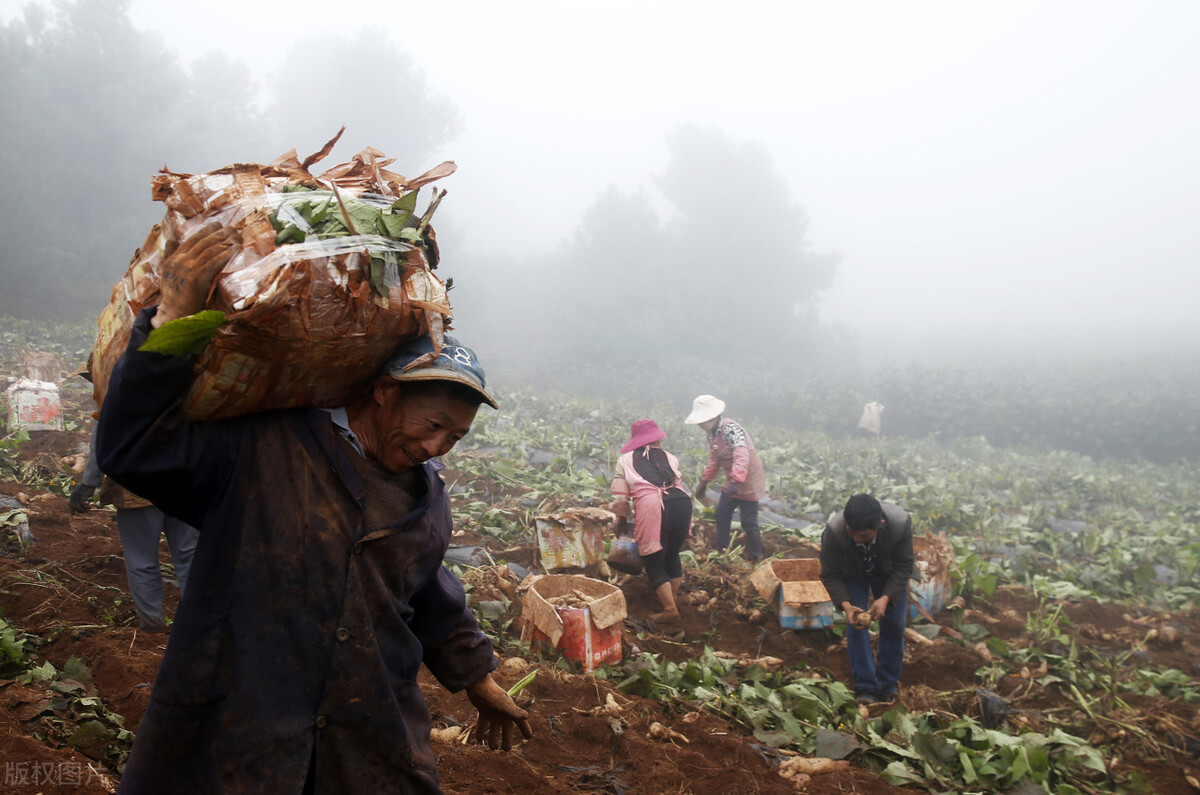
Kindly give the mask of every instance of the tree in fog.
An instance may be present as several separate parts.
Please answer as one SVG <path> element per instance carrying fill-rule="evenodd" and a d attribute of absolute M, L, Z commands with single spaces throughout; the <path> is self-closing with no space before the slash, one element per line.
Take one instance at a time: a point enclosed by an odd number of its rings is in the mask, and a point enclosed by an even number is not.
<path fill-rule="evenodd" d="M 764 146 L 737 142 L 718 130 L 683 125 L 668 136 L 669 158 L 656 183 L 676 212 L 664 223 L 646 193 L 627 193 L 612 187 L 600 194 L 582 218 L 575 234 L 556 254 L 554 266 L 544 276 L 556 296 L 542 312 L 558 318 L 550 346 L 564 353 L 587 356 L 592 363 L 657 365 L 670 358 L 695 356 L 718 362 L 783 354 L 793 362 L 816 332 L 813 315 L 808 311 L 832 281 L 837 259 L 812 251 L 807 238 L 807 216 L 793 198 Z"/>
<path fill-rule="evenodd" d="M 353 154 L 370 145 L 397 159 L 392 168 L 412 177 L 437 164 L 425 161 L 434 148 L 458 135 L 462 124 L 454 102 L 434 91 L 411 56 L 401 50 L 379 29 L 363 28 L 351 37 L 324 34 L 301 40 L 289 50 L 282 64 L 266 87 L 270 98 L 268 111 L 281 152 L 296 146 L 302 156 L 316 151 L 344 125 L 347 129 L 338 148 L 348 147 Z"/>
<path fill-rule="evenodd" d="M 836 268 L 836 256 L 815 252 L 808 241 L 808 216 L 794 199 L 765 147 L 756 143 L 740 143 L 718 129 L 685 124 L 668 134 L 669 160 L 656 182 L 665 197 L 679 212 L 666 226 L 671 256 L 663 265 L 671 270 L 674 292 L 672 325 L 687 338 L 690 349 L 722 358 L 750 355 L 771 347 L 784 351 L 802 343 L 805 329 L 812 327 L 805 316 L 821 293 L 831 285 Z"/>
<path fill-rule="evenodd" d="M 669 331 L 662 328 L 661 309 L 670 293 L 669 274 L 662 264 L 664 241 L 661 224 L 645 193 L 628 193 L 611 186 L 587 209 L 572 239 L 564 245 L 559 264 L 548 276 L 562 297 L 551 306 L 552 315 L 559 317 L 557 341 L 575 354 L 595 358 L 653 358 L 660 350 L 657 340 L 670 344 Z"/>
<path fill-rule="evenodd" d="M 0 132 L 0 168 L 7 177 L 0 195 L 0 234 L 6 242 L 0 260 L 0 313 L 29 317 L 52 315 L 73 319 L 99 311 L 152 224 L 162 216 L 162 206 L 150 201 L 150 177 L 172 159 L 194 161 L 190 167 L 220 165 L 185 156 L 198 140 L 236 130 L 235 121 L 247 118 L 244 70 L 222 69 L 220 85 L 195 83 L 156 37 L 136 32 L 128 19 L 128 0 L 61 0 L 51 7 L 26 6 L 23 16 L 0 28 L 0 83 L 10 108 Z"/>

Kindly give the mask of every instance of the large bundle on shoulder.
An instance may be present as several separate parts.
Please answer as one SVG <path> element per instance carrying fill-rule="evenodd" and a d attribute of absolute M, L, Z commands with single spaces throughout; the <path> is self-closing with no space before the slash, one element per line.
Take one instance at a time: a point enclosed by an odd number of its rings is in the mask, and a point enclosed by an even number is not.
<path fill-rule="evenodd" d="M 394 349 L 404 341 L 429 332 L 438 351 L 451 316 L 445 286 L 432 271 L 437 265 L 436 239 L 428 222 L 442 196 L 436 189 L 424 213 L 417 212 L 418 189 L 453 173 L 455 166 L 449 161 L 412 180 L 384 168 L 394 162 L 372 147 L 315 177 L 308 169 L 331 151 L 337 136 L 318 153 L 301 162 L 293 150 L 268 165 L 239 164 L 198 176 L 161 171 L 153 180 L 153 197 L 168 206 L 164 219 L 152 229 L 102 313 L 91 363 L 95 401 L 101 406 L 113 368 L 127 346 L 135 317 L 145 307 L 159 303 L 160 264 L 179 243 L 204 224 L 216 221 L 240 234 L 240 248 L 216 278 L 202 317 L 173 321 L 157 331 L 186 336 L 210 322 L 221 324 L 196 362 L 197 378 L 186 400 L 186 412 L 192 420 L 216 420 L 270 409 L 343 405 L 366 391 Z"/>

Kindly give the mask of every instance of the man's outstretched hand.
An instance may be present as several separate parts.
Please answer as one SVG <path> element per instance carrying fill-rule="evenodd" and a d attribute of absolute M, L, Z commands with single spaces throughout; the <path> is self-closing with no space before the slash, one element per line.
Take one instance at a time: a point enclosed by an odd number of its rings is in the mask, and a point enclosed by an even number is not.
<path fill-rule="evenodd" d="M 528 713 L 517 705 L 489 674 L 482 679 L 467 688 L 468 697 L 479 713 L 478 721 L 472 738 L 473 742 L 486 742 L 492 750 L 502 747 L 506 751 L 511 751 L 514 725 L 519 728 L 524 738 L 529 740 L 533 736 L 528 720 Z"/>
<path fill-rule="evenodd" d="M 167 255 L 162 264 L 160 274 L 160 289 L 162 295 L 157 314 L 150 322 L 155 329 L 172 320 L 202 311 L 215 278 L 237 250 L 239 239 L 237 233 L 214 222 L 209 222 L 193 233 Z"/>

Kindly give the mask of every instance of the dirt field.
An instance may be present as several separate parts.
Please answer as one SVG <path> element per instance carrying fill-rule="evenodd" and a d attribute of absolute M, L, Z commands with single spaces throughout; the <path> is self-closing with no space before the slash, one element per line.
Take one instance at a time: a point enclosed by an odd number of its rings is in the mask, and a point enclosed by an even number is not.
<path fill-rule="evenodd" d="M 24 549 L 11 545 L 0 557 L 0 602 L 3 618 L 25 632 L 34 660 L 76 675 L 53 683 L 0 680 L 0 755 L 6 762 L 3 792 L 113 792 L 127 743 L 115 734 L 113 713 L 136 732 L 167 637 L 139 633 L 126 584 L 114 513 L 101 509 L 73 517 L 62 497 L 2 481 L 0 494 L 22 496 L 36 540 Z M 776 758 L 739 728 L 710 713 L 623 694 L 606 681 L 558 669 L 549 658 L 529 690 L 535 737 L 506 755 L 454 742 L 437 744 L 445 790 L 450 793 L 587 792 L 656 795 L 660 793 L 788 793 L 796 790 L 775 772 Z M 688 578 L 684 595 L 702 590 L 718 600 L 710 609 L 687 605 L 682 625 L 661 632 L 644 618 L 659 608 L 643 577 L 623 584 L 629 606 L 625 643 L 679 662 L 699 655 L 705 645 L 738 656 L 773 656 L 849 682 L 848 662 L 841 641 L 828 631 L 782 631 L 772 615 L 758 625 L 736 614 L 733 607 L 754 602 L 746 567 L 725 565 Z M 1049 714 L 1095 743 L 1118 743 L 1109 767 L 1117 775 L 1138 769 L 1156 793 L 1186 793 L 1200 763 L 1185 737 L 1200 735 L 1198 706 L 1162 697 L 1125 696 L 1139 713 L 1115 723 L 1099 713 L 1089 717 L 1062 689 L 1012 675 L 995 688 L 1020 713 L 1009 719 L 1033 725 Z M 1065 629 L 1083 645 L 1127 650 L 1146 637 L 1147 627 L 1171 625 L 1181 634 L 1169 643 L 1149 643 L 1121 664 L 1176 667 L 1195 679 L 1200 613 L 1167 616 L 1084 600 L 1065 605 L 1071 622 Z M 909 710 L 935 710 L 951 715 L 979 716 L 976 672 L 984 662 L 978 653 L 954 641 L 938 640 L 929 646 L 909 643 L 900 699 Z M 1003 587 L 992 598 L 968 604 L 968 616 L 1013 647 L 1021 647 L 1036 600 L 1026 591 Z M 865 767 L 850 770 L 815 777 L 806 792 L 901 793 Z M 21 452 L 33 466 L 79 452 L 87 439 L 82 433 L 38 433 Z M 424 687 L 437 726 L 469 725 L 473 713 L 464 695 L 447 694 L 429 679 Z M 491 569 L 470 576 L 475 599 L 485 599 L 498 578 Z M 688 743 L 650 739 L 647 728 L 656 720 L 687 737 Z M 769 550 L 808 557 L 814 550 L 769 536 Z M 620 707 L 619 720 L 599 710 L 611 693 Z M 98 718 L 88 709 L 91 695 L 108 710 Z M 519 670 L 499 676 L 506 687 L 520 678 Z M 168 588 L 168 614 L 175 609 L 175 592 Z M 68 665 L 80 657 L 88 671 Z M 949 615 L 934 616 L 949 627 Z"/>

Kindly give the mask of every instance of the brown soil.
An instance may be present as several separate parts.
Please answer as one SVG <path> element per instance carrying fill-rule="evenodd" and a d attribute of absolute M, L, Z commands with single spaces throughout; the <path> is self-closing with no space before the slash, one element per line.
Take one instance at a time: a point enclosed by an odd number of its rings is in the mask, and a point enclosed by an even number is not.
<path fill-rule="evenodd" d="M 541 673 L 529 689 L 534 737 L 507 754 L 458 743 L 436 744 L 447 793 L 602 792 L 647 795 L 663 793 L 785 793 L 795 791 L 744 731 L 715 715 L 621 693 L 605 680 L 559 669 L 553 658 L 536 662 Z M 5 619 L 28 634 L 36 664 L 49 660 L 60 672 L 74 656 L 88 665 L 92 680 L 82 685 L 136 731 L 167 637 L 140 633 L 128 595 L 114 513 L 99 509 L 72 517 L 63 497 L 0 481 L 0 494 L 22 495 L 37 542 L 0 556 L 0 608 Z M 1019 710 L 1013 729 L 1052 717 L 1082 736 L 1121 748 L 1114 772 L 1140 771 L 1156 793 L 1187 792 L 1200 761 L 1177 746 L 1183 736 L 1200 736 L 1198 705 L 1160 697 L 1121 695 L 1125 705 L 1097 698 L 1087 716 L 1068 692 L 1055 684 L 1039 685 L 1032 674 L 989 682 L 979 674 L 987 662 L 964 643 L 939 638 L 931 646 L 909 643 L 900 699 L 910 709 L 980 717 L 975 688 L 988 685 Z M 677 662 L 695 657 L 707 646 L 740 657 L 771 656 L 848 683 L 849 674 L 844 645 L 831 630 L 783 631 L 770 611 L 756 624 L 734 609 L 765 607 L 749 583 L 750 566 L 730 562 L 687 573 L 679 625 L 656 627 L 646 617 L 660 609 L 643 576 L 622 582 L 630 611 L 625 627 L 626 652 L 647 651 Z M 111 792 L 120 772 L 105 766 L 105 755 L 92 750 L 94 759 L 62 742 L 62 727 L 72 719 L 43 684 L 0 680 L 0 756 L 9 764 L 4 792 Z M 1111 653 L 1112 665 L 1130 678 L 1140 665 L 1175 667 L 1194 677 L 1200 634 L 1200 611 L 1170 616 L 1084 600 L 1067 604 L 1061 628 L 1081 646 Z M 977 623 L 1015 649 L 1032 646 L 1027 627 L 1040 606 L 1033 594 L 1018 588 L 1001 588 L 993 597 L 976 599 L 958 618 L 948 610 L 934 617 L 940 624 Z M 901 793 L 863 766 L 814 778 L 806 792 Z M 427 677 L 422 682 L 437 726 L 469 725 L 473 711 L 463 694 L 448 694 Z M 50 459 L 78 453 L 84 435 L 41 433 L 29 443 L 27 457 L 54 468 Z M 528 549 L 500 550 L 488 536 L 463 535 L 457 543 L 492 543 L 491 554 L 529 566 Z M 492 569 L 483 569 L 472 592 L 477 600 L 497 595 L 488 589 L 511 590 Z M 815 555 L 815 547 L 768 534 L 768 550 L 799 556 Z M 14 763 L 26 772 L 53 769 L 60 779 L 25 785 L 15 780 Z M 655 720 L 687 737 L 688 743 L 650 739 L 647 728 Z M 1144 642 L 1149 630 L 1168 624 L 1180 632 L 1177 643 Z M 598 711 L 610 693 L 622 708 L 616 717 Z M 708 527 L 692 540 L 702 558 Z M 498 675 L 506 687 L 520 678 L 516 672 Z M 168 588 L 168 615 L 174 610 L 176 595 Z"/>

